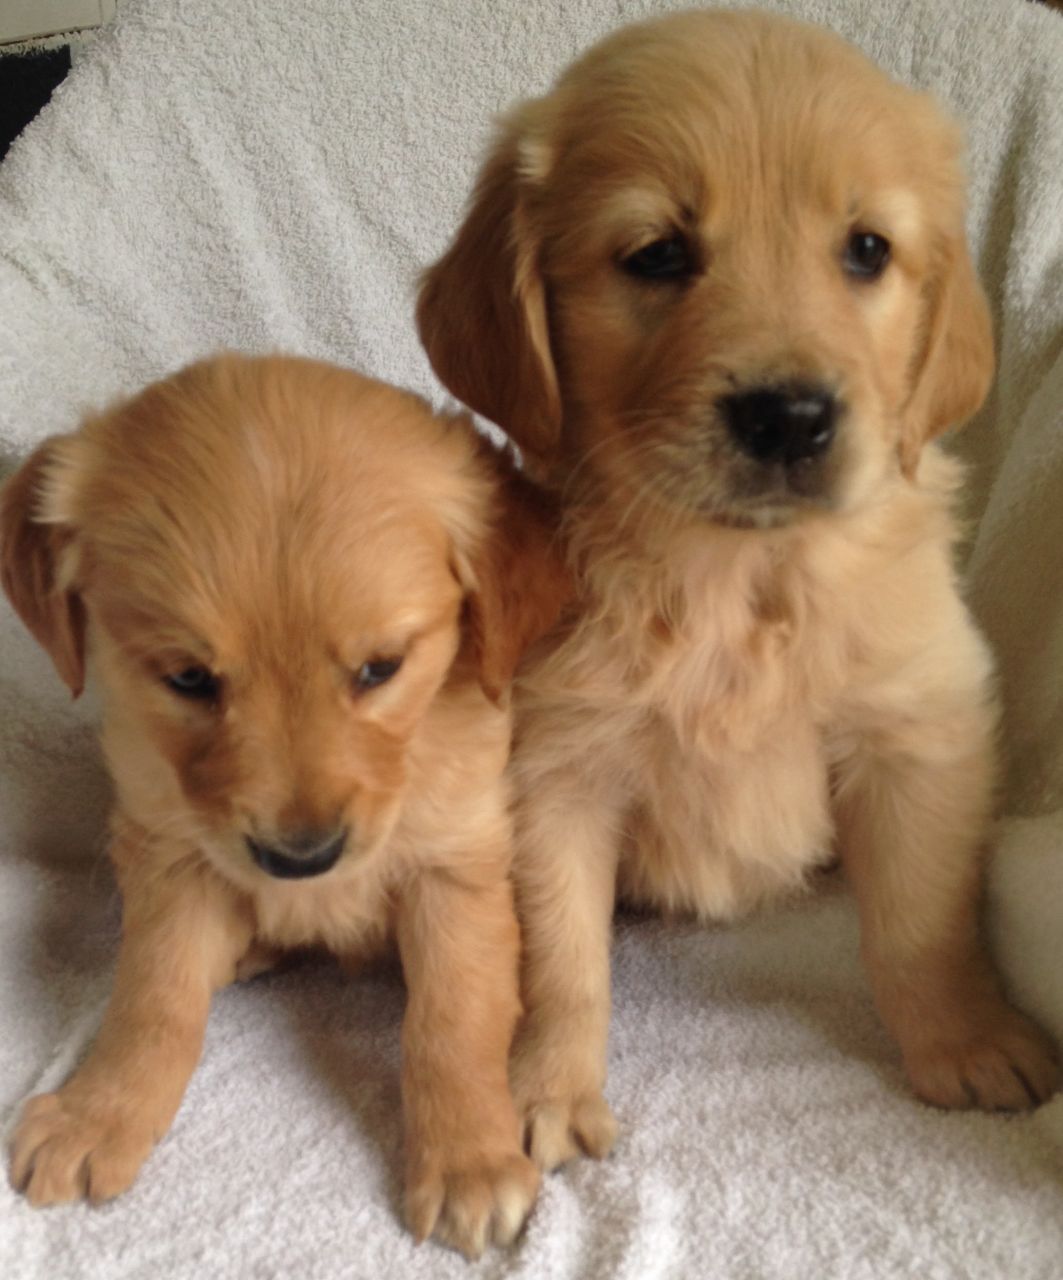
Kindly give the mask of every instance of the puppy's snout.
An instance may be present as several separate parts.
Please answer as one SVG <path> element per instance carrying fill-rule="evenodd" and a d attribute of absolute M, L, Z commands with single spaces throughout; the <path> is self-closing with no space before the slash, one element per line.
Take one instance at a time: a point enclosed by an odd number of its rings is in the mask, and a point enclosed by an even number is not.
<path fill-rule="evenodd" d="M 838 403 L 834 395 L 820 387 L 801 385 L 760 387 L 723 397 L 719 407 L 733 439 L 743 452 L 761 462 L 790 464 L 815 458 L 826 452 L 834 437 L 838 415 Z"/>
<path fill-rule="evenodd" d="M 270 875 L 283 879 L 307 878 L 325 873 L 336 864 L 347 842 L 348 832 L 346 826 L 326 831 L 313 829 L 285 832 L 267 844 L 246 836 L 247 845 L 256 864 Z"/>

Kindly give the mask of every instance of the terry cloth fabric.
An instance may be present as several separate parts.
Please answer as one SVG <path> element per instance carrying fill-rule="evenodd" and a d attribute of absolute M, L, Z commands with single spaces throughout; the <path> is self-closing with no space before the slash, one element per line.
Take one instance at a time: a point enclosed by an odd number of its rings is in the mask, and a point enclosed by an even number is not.
<path fill-rule="evenodd" d="M 630 918 L 618 926 L 609 1092 L 624 1134 L 605 1164 L 580 1163 L 549 1179 L 522 1241 L 472 1267 L 432 1243 L 416 1248 L 400 1226 L 399 979 L 388 972 L 351 980 L 320 963 L 227 990 L 216 1000 L 202 1062 L 173 1128 L 127 1195 L 106 1207 L 35 1210 L 0 1188 L 0 1274 L 12 1278 L 395 1277 L 770 1277 L 1057 1278 L 1063 1271 L 1063 1097 L 1028 1118 L 940 1114 L 913 1101 L 870 1004 L 849 896 L 835 881 L 801 904 L 723 931 Z M 493 115 L 515 99 L 543 91 L 579 50 L 618 23 L 672 6 L 640 0 L 316 0 L 281 5 L 249 0 L 130 0 L 117 26 L 88 52 L 0 166 L 0 451 L 9 468 L 46 434 L 71 428 L 82 412 L 215 348 L 284 349 L 350 362 L 440 399 L 412 326 L 412 282 L 456 227 Z M 1002 955 L 1017 992 L 1063 1034 L 1063 267 L 1063 19 L 1019 0 L 776 0 L 774 6 L 833 26 L 906 81 L 935 90 L 968 124 L 973 246 L 994 307 L 1002 369 L 988 408 L 955 442 L 971 463 L 970 599 L 999 656 L 1011 763 L 990 904 Z M 64 1078 L 98 1022 L 118 942 L 115 893 L 101 850 L 106 791 L 87 707 L 71 707 L 48 664 L 4 606 L 0 619 L 0 1102 L 8 1129 L 21 1099 Z"/>

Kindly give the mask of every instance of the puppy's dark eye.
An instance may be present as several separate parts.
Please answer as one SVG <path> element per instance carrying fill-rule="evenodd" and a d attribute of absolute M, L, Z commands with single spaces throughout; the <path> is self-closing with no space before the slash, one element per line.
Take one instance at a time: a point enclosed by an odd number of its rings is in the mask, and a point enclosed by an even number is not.
<path fill-rule="evenodd" d="M 693 254 L 683 236 L 675 235 L 653 241 L 622 260 L 622 267 L 628 274 L 647 280 L 671 281 L 687 278 L 694 270 Z"/>
<path fill-rule="evenodd" d="M 355 676 L 355 684 L 358 691 L 365 691 L 374 688 L 387 682 L 397 673 L 402 664 L 402 657 L 372 659 L 362 664 Z"/>
<path fill-rule="evenodd" d="M 872 232 L 854 231 L 850 236 L 845 249 L 844 264 L 846 271 L 851 275 L 863 280 L 875 280 L 882 274 L 890 258 L 890 243 L 884 237 Z"/>
<path fill-rule="evenodd" d="M 191 666 L 176 673 L 164 676 L 163 681 L 174 693 L 185 699 L 207 701 L 216 699 L 219 688 L 219 679 L 205 667 Z"/>

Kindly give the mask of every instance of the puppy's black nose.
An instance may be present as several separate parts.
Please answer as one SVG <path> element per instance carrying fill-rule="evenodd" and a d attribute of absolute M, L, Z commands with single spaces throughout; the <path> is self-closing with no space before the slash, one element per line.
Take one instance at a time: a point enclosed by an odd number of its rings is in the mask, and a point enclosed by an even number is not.
<path fill-rule="evenodd" d="M 323 874 L 334 866 L 343 851 L 348 835 L 346 827 L 329 831 L 309 830 L 286 832 L 267 845 L 246 836 L 246 842 L 256 864 L 270 875 L 284 879 L 306 878 Z"/>
<path fill-rule="evenodd" d="M 837 402 L 832 394 L 819 387 L 794 385 L 758 388 L 722 397 L 720 407 L 733 439 L 743 452 L 761 462 L 779 462 L 790 464 L 819 456 L 828 449 L 834 437 L 838 410 Z"/>

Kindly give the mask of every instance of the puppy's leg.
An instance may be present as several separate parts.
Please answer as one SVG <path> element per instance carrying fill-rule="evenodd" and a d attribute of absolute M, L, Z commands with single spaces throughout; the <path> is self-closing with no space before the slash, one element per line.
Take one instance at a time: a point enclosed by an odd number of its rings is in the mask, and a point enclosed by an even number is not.
<path fill-rule="evenodd" d="M 591 796 L 574 796 L 569 785 L 542 783 L 524 797 L 519 818 L 518 850 L 514 868 L 524 944 L 523 991 L 526 1013 L 518 1032 L 512 1067 L 513 1092 L 525 1120 L 527 1148 L 538 1166 L 548 1171 L 583 1152 L 598 1159 L 608 1154 L 616 1138 L 616 1122 L 603 1096 L 610 1011 L 610 939 L 616 886 L 617 840 L 614 809 Z"/>
<path fill-rule="evenodd" d="M 398 907 L 398 939 L 408 990 L 408 1004 L 403 1031 L 403 1090 L 406 1131 L 406 1220 L 419 1241 L 432 1233 L 472 1258 L 480 1255 L 489 1240 L 508 1245 L 517 1236 L 537 1193 L 540 1175 L 521 1150 L 519 1120 L 508 1088 L 507 1061 L 518 1009 L 519 938 L 510 885 L 504 874 L 505 860 L 497 857 L 467 872 L 428 871 L 412 880 Z"/>
<path fill-rule="evenodd" d="M 1005 1002 L 981 943 L 979 925 L 983 844 L 991 786 L 992 766 L 989 717 L 967 716 L 881 730 L 845 761 L 839 773 L 836 803 L 842 858 L 855 889 L 862 925 L 862 944 L 880 1014 L 900 1044 L 908 1077 L 920 1098 L 940 1106 L 1021 1109 L 1043 1102 L 1056 1088 L 1059 1068 L 1050 1042 L 1032 1022 Z"/>
<path fill-rule="evenodd" d="M 147 866 L 134 869 L 123 886 L 123 934 L 114 989 L 101 1029 L 84 1063 L 58 1092 L 31 1098 L 25 1106 L 11 1145 L 11 1183 L 38 1206 L 85 1198 L 98 1203 L 128 1189 L 154 1145 L 168 1130 L 200 1053 L 212 990 L 232 978 L 236 960 L 248 944 L 250 930 L 227 893 L 208 872 L 170 867 L 159 872 Z M 150 864 L 150 855 L 141 849 L 138 855 Z"/>

